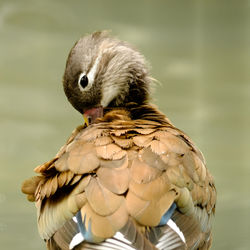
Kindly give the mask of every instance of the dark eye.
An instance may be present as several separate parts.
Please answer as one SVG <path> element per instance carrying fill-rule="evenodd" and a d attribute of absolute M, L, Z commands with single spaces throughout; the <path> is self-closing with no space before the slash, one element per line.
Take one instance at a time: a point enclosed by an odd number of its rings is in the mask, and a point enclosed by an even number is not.
<path fill-rule="evenodd" d="M 79 82 L 82 88 L 85 88 L 88 84 L 88 79 L 87 75 L 83 75 L 80 80 L 80 82 Z"/>

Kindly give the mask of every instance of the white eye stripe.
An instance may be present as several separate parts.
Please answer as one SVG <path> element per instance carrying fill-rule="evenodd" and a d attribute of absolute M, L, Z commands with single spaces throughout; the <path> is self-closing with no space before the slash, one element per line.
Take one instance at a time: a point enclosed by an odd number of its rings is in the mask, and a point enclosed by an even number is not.
<path fill-rule="evenodd" d="M 97 55 L 99 56 L 97 57 L 94 64 L 91 69 L 87 75 L 90 83 L 92 83 L 94 81 L 97 70 L 101 57 L 101 55 Z"/>
<path fill-rule="evenodd" d="M 97 70 L 99 63 L 100 63 L 101 55 L 100 55 L 96 58 L 95 62 L 90 70 L 87 75 L 88 79 L 88 85 L 84 88 L 81 86 L 80 81 L 81 83 L 81 79 L 85 74 L 86 76 L 86 72 L 81 73 L 78 79 L 78 85 L 80 89 L 83 93 L 83 91 L 88 91 L 92 86 L 93 85 Z"/>

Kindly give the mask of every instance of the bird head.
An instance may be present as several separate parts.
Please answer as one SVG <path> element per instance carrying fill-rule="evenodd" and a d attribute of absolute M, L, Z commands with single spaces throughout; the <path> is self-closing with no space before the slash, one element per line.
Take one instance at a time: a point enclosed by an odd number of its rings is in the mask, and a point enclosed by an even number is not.
<path fill-rule="evenodd" d="M 134 103 L 137 105 L 145 104 L 148 100 L 150 79 L 144 57 L 138 51 L 128 44 L 117 39 L 109 36 L 109 32 L 96 32 L 82 38 L 74 45 L 69 54 L 66 65 L 63 81 L 64 91 L 69 101 L 77 111 L 83 114 L 87 112 L 90 113 L 99 108 L 125 107 L 130 103 Z"/>

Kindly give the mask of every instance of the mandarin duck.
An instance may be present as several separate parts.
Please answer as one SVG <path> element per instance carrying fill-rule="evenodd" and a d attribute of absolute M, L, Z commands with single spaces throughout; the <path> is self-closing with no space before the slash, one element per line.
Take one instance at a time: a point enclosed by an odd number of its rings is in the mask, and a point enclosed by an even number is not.
<path fill-rule="evenodd" d="M 150 86 L 153 79 L 149 74 L 147 64 L 143 56 L 130 45 L 110 36 L 108 32 L 96 32 L 82 38 L 74 45 L 69 54 L 63 78 L 64 91 L 69 101 L 84 117 L 85 123 L 74 130 L 66 143 L 59 151 L 53 159 L 35 168 L 37 174 L 23 183 L 22 192 L 26 194 L 29 201 L 34 201 L 37 208 L 38 231 L 49 249 L 146 249 L 208 249 L 211 245 L 211 222 L 215 211 L 216 193 L 213 178 L 206 168 L 203 155 L 188 136 L 172 124 L 168 118 L 150 103 Z"/>

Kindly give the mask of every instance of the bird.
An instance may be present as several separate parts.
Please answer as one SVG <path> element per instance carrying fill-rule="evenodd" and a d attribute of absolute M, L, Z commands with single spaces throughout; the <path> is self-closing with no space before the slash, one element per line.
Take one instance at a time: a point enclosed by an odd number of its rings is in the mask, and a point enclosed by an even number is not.
<path fill-rule="evenodd" d="M 63 77 L 63 88 L 69 102 L 84 118 L 84 123 L 76 128 L 54 158 L 35 168 L 36 175 L 24 181 L 22 185 L 22 192 L 27 195 L 27 199 L 36 204 L 38 230 L 41 237 L 46 243 L 47 249 L 131 249 L 151 250 L 156 249 L 210 249 L 212 241 L 212 227 L 216 204 L 216 190 L 213 176 L 208 171 L 203 154 L 189 137 L 181 130 L 174 126 L 170 120 L 152 102 L 151 91 L 154 78 L 150 75 L 148 63 L 143 55 L 131 45 L 114 37 L 107 31 L 98 31 L 82 37 L 75 43 L 68 56 Z"/>

